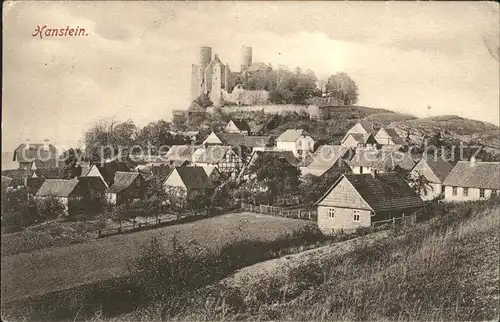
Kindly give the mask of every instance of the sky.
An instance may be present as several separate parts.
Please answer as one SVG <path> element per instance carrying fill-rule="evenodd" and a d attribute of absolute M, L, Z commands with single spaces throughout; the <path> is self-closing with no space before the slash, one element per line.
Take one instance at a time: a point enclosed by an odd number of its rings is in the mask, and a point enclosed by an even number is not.
<path fill-rule="evenodd" d="M 34 143 L 48 138 L 52 143 L 65 146 L 77 145 L 91 126 L 101 118 L 132 119 L 139 127 L 160 119 L 170 120 L 172 109 L 185 109 L 189 106 L 191 65 L 198 62 L 199 46 L 208 46 L 234 71 L 239 71 L 240 47 L 253 46 L 253 61 L 313 70 L 320 79 L 338 72 L 347 72 L 360 88 L 359 105 L 388 109 L 421 117 L 450 114 L 499 124 L 499 62 L 493 58 L 485 44 L 498 51 L 499 33 L 499 5 L 493 2 L 292 2 L 130 2 L 126 1 L 90 2 L 4 2 L 3 19 L 3 40 L 2 151 L 10 151 L 27 139 Z M 49 28 L 84 27 L 87 36 L 45 37 L 33 36 L 37 26 Z"/>

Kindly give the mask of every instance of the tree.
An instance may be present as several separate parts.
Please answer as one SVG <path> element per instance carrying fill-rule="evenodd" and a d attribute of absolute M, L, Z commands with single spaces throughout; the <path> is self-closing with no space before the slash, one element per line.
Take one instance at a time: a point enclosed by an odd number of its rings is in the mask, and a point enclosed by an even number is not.
<path fill-rule="evenodd" d="M 120 229 L 122 228 L 122 222 L 130 220 L 133 216 L 135 219 L 135 216 L 131 209 L 130 205 L 128 203 L 124 203 L 113 207 L 111 215 L 112 215 L 112 220 L 119 223 Z"/>
<path fill-rule="evenodd" d="M 418 174 L 411 174 L 411 173 L 406 176 L 406 180 L 411 188 L 419 195 L 427 195 L 427 194 L 431 189 L 432 191 L 432 187 L 429 180 L 423 174 L 419 172 Z"/>
<path fill-rule="evenodd" d="M 2 228 L 18 228 L 22 226 L 30 225 L 35 223 L 40 219 L 37 212 L 37 207 L 35 202 L 32 198 L 27 199 L 27 189 L 23 187 L 23 188 L 12 190 L 2 190 L 1 201 Z"/>
<path fill-rule="evenodd" d="M 158 121 L 149 123 L 138 131 L 137 138 L 137 144 L 147 151 L 151 154 L 156 155 L 158 154 L 162 146 L 167 146 L 175 144 L 178 139 L 171 134 L 171 124 L 163 120 Z M 186 140 L 182 140 L 183 144 Z"/>
<path fill-rule="evenodd" d="M 195 102 L 203 108 L 205 108 L 209 107 L 213 105 L 213 103 L 210 99 L 208 95 L 204 93 L 203 93 L 197 98 L 196 98 L 194 102 Z"/>
<path fill-rule="evenodd" d="M 66 209 L 64 205 L 58 198 L 51 196 L 42 199 L 36 200 L 37 209 L 38 213 L 41 218 L 46 220 L 48 219 L 52 219 L 60 217 L 66 214 Z"/>
<path fill-rule="evenodd" d="M 63 152 L 62 158 L 65 164 L 61 167 L 60 174 L 60 179 L 71 179 L 81 174 L 81 168 L 77 168 L 78 161 L 79 161 L 82 154 L 81 149 L 77 149 L 71 148 Z"/>
<path fill-rule="evenodd" d="M 350 78 L 348 74 L 344 72 L 337 73 L 329 77 L 326 85 L 325 86 L 327 96 L 335 97 L 343 101 L 345 105 L 353 105 L 357 103 L 359 94 L 358 93 L 358 88 L 354 81 Z"/>
<path fill-rule="evenodd" d="M 86 154 L 95 162 L 100 162 L 106 159 L 118 156 L 128 156 L 128 153 L 131 146 L 135 144 L 137 132 L 137 128 L 134 123 L 130 120 L 120 123 L 113 119 L 102 119 L 95 124 L 90 130 L 85 133 Z"/>
<path fill-rule="evenodd" d="M 254 190 L 259 191 L 266 192 L 273 202 L 283 203 L 284 200 L 290 200 L 292 196 L 296 196 L 300 182 L 299 178 L 300 174 L 300 170 L 290 164 L 285 160 L 281 158 L 277 158 L 271 155 L 264 155 L 256 160 L 248 169 L 253 180 L 249 181 L 249 184 L 254 186 Z"/>

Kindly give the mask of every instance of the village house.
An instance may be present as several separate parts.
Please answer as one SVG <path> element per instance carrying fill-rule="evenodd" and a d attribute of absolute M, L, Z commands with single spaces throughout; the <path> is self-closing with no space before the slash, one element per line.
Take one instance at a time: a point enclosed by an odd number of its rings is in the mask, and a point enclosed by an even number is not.
<path fill-rule="evenodd" d="M 227 124 L 224 129 L 224 132 L 229 133 L 237 133 L 245 135 L 249 135 L 251 130 L 249 125 L 246 121 L 242 120 L 230 120 Z"/>
<path fill-rule="evenodd" d="M 235 147 L 247 147 L 251 152 L 255 149 L 270 147 L 272 144 L 272 140 L 270 136 L 252 136 L 246 135 L 239 133 L 224 133 L 226 132 L 219 133 L 211 132 L 203 142 L 202 144 L 205 146 L 212 145 L 223 145 Z"/>
<path fill-rule="evenodd" d="M 101 179 L 107 188 L 110 187 L 101 173 L 97 165 L 93 164 L 94 165 L 81 165 L 80 167 L 81 171 L 79 177 L 96 177 Z M 114 174 L 113 177 L 114 179 Z"/>
<path fill-rule="evenodd" d="M 307 132 L 302 129 L 289 129 L 282 133 L 276 140 L 277 150 L 291 151 L 297 159 L 307 152 L 314 151 L 314 147 L 315 141 Z"/>
<path fill-rule="evenodd" d="M 471 161 L 460 161 L 456 164 L 443 182 L 443 186 L 445 186 L 444 197 L 445 201 L 461 201 L 484 200 L 500 194 L 500 162 L 478 162 L 473 157 Z"/>
<path fill-rule="evenodd" d="M 130 172 L 130 168 L 127 164 L 127 163 L 119 161 L 111 161 L 100 164 L 95 164 L 100 174 L 106 183 L 109 188 L 113 183 L 115 178 L 115 176 L 116 172 L 120 171 L 121 172 Z"/>
<path fill-rule="evenodd" d="M 189 167 L 177 168 L 173 169 L 173 170 L 165 181 L 164 186 L 166 192 L 180 194 L 178 199 L 192 199 L 201 196 L 211 195 L 214 188 L 212 183 L 206 172 L 202 167 L 194 166 L 187 166 Z"/>
<path fill-rule="evenodd" d="M 342 139 L 343 141 L 349 134 L 353 133 L 364 134 L 370 134 L 370 132 L 364 125 L 359 122 L 358 122 L 347 131 Z"/>
<path fill-rule="evenodd" d="M 160 158 L 165 161 L 172 164 L 174 163 L 186 161 L 190 163 L 192 162 L 193 155 L 196 150 L 201 148 L 201 146 L 187 145 L 172 145 L 165 155 Z"/>
<path fill-rule="evenodd" d="M 189 119 L 190 118 L 194 116 L 203 116 L 206 114 L 206 110 L 202 107 L 196 102 L 193 102 L 190 106 L 187 111 L 187 115 Z"/>
<path fill-rule="evenodd" d="M 406 143 L 393 128 L 380 128 L 374 136 L 379 145 L 399 145 L 403 146 L 407 144 Z"/>
<path fill-rule="evenodd" d="M 215 145 L 209 146 L 196 150 L 193 156 L 193 164 L 197 166 L 203 167 L 208 166 L 216 166 L 219 170 L 223 176 L 227 177 L 239 171 L 243 167 L 243 162 L 239 155 L 235 152 L 231 146 Z"/>
<path fill-rule="evenodd" d="M 355 154 L 348 162 L 354 174 L 377 173 L 390 172 L 395 170 L 398 168 L 409 172 L 415 165 L 415 163 L 409 154 L 404 152 L 388 150 L 356 150 Z"/>
<path fill-rule="evenodd" d="M 113 183 L 106 191 L 106 199 L 107 203 L 111 205 L 115 205 L 124 203 L 136 200 L 145 200 L 147 187 L 144 177 L 137 172 L 124 172 L 116 171 Z"/>
<path fill-rule="evenodd" d="M 337 167 L 339 171 L 344 172 L 350 172 L 351 170 L 349 166 L 346 162 L 350 157 L 352 152 L 351 150 L 345 147 L 341 146 L 326 145 L 322 145 L 317 149 L 313 155 L 313 160 L 308 166 L 300 168 L 301 172 L 303 176 L 309 174 L 316 176 L 320 176 L 322 175 L 333 167 Z"/>
<path fill-rule="evenodd" d="M 202 167 L 210 180 L 214 186 L 218 186 L 224 179 L 221 173 L 217 167 L 215 166 L 205 166 L 203 167 Z"/>
<path fill-rule="evenodd" d="M 422 175 L 428 182 L 428 187 L 427 187 L 421 191 L 421 198 L 424 200 L 431 200 L 436 198 L 444 194 L 444 186 L 442 185 L 445 179 L 451 171 L 453 169 L 453 165 L 444 160 L 440 158 L 422 158 L 414 167 L 411 171 L 410 176 L 415 179 Z"/>
<path fill-rule="evenodd" d="M 11 186 L 11 184 L 13 180 L 12 178 L 5 176 L 2 175 L 1 180 L 1 187 L 2 191 L 4 191 Z"/>
<path fill-rule="evenodd" d="M 265 132 L 266 127 L 266 123 L 257 123 L 249 122 L 250 130 L 249 134 L 252 135 L 263 135 Z"/>
<path fill-rule="evenodd" d="M 355 149 L 376 150 L 377 148 L 377 141 L 373 135 L 368 133 L 367 134 L 359 133 L 349 133 L 340 142 L 342 146 L 349 148 Z"/>
<path fill-rule="evenodd" d="M 324 234 L 330 234 L 339 229 L 350 231 L 362 227 L 368 227 L 379 221 L 411 215 L 424 205 L 422 200 L 404 180 L 397 173 L 384 173 L 375 175 L 369 174 L 346 174 L 339 178 L 317 203 L 318 209 L 318 227 Z"/>
<path fill-rule="evenodd" d="M 57 149 L 53 145 L 49 143 L 49 140 L 45 140 L 43 144 L 37 143 L 32 143 L 28 140 L 23 144 L 19 145 L 14 151 L 13 157 L 13 161 L 19 163 L 19 169 L 25 169 L 32 170 L 46 168 L 54 168 L 58 166 L 58 156 Z"/>
<path fill-rule="evenodd" d="M 48 179 L 43 182 L 35 196 L 36 199 L 43 199 L 53 197 L 59 200 L 64 205 L 66 213 L 67 212 L 72 201 L 80 201 L 91 202 L 95 200 L 103 200 L 106 187 L 100 178 L 90 177 L 88 178 L 74 178 L 69 180 L 61 179 Z"/>

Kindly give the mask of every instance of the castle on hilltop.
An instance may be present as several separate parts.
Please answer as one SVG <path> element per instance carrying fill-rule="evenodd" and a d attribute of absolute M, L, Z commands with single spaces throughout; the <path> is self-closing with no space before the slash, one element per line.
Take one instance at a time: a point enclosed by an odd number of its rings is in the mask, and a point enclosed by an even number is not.
<path fill-rule="evenodd" d="M 258 62 L 252 63 L 252 47 L 243 46 L 241 50 L 240 72 L 231 72 L 229 65 L 222 62 L 217 54 L 212 57 L 212 48 L 204 46 L 200 48 L 199 63 L 192 65 L 191 86 L 191 101 L 196 100 L 200 95 L 205 94 L 208 96 L 215 106 L 221 106 L 224 100 L 231 99 L 230 94 L 237 85 L 241 87 L 240 83 L 250 75 L 256 72 L 266 72 L 271 70 L 271 66 Z"/>

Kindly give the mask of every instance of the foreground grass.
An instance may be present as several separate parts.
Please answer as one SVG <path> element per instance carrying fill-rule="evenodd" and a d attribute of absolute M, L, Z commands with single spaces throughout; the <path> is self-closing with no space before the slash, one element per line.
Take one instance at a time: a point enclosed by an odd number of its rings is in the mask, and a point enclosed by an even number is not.
<path fill-rule="evenodd" d="M 156 236 L 169 250 L 169 241 L 175 234 L 183 245 L 193 245 L 192 250 L 202 247 L 215 253 L 228 244 L 244 240 L 266 242 L 285 236 L 291 232 L 304 227 L 314 226 L 313 222 L 248 213 L 231 213 L 190 223 L 171 226 L 136 233 L 105 238 L 63 247 L 49 248 L 34 252 L 2 257 L 1 262 L 2 269 L 1 278 L 2 304 L 19 299 L 43 294 L 49 292 L 71 288 L 76 286 L 111 279 L 122 276 L 128 273 L 128 265 L 140 254 L 141 250 L 150 240 L 152 236 Z"/>
<path fill-rule="evenodd" d="M 233 285 L 217 283 L 182 298 L 171 298 L 114 320 L 132 320 L 137 321 L 174 319 L 179 320 L 387 320 L 489 320 L 498 319 L 499 313 L 499 207 L 498 200 L 487 203 L 468 203 L 452 207 L 449 213 L 374 242 L 359 245 L 352 251 L 309 263 L 305 262 L 288 270 L 285 274 L 274 272 Z M 293 262 L 294 254 L 288 259 Z"/>

